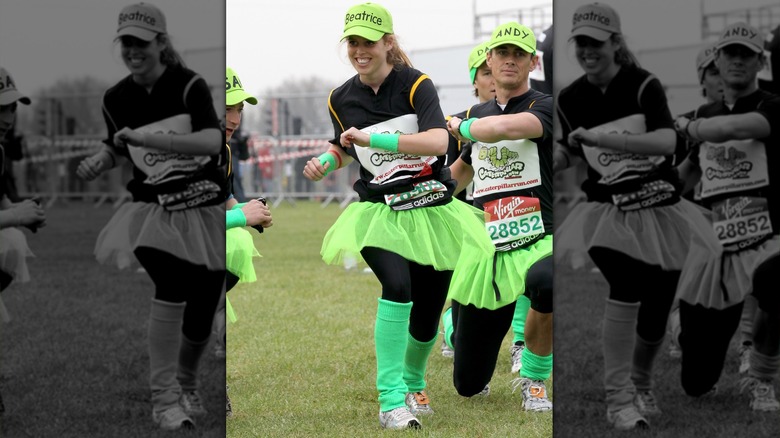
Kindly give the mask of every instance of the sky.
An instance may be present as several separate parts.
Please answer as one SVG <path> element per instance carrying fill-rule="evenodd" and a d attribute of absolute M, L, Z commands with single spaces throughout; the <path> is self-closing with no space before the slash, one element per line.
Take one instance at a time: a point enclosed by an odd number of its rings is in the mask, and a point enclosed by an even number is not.
<path fill-rule="evenodd" d="M 118 15 L 123 7 L 137 2 L 129 0 L 3 0 L 0 9 L 0 64 L 11 72 L 20 90 L 33 95 L 39 88 L 51 86 L 62 77 L 80 77 L 88 75 L 114 83 L 129 73 L 115 52 L 113 44 Z M 219 47 L 224 48 L 225 10 L 218 1 L 211 0 L 153 0 L 148 2 L 159 7 L 166 16 L 169 34 L 177 51 L 184 55 L 188 51 Z M 204 76 L 220 78 L 223 67 L 217 65 L 212 67 Z"/>
<path fill-rule="evenodd" d="M 355 74 L 346 57 L 346 47 L 339 42 L 343 29 L 343 16 L 349 8 L 362 2 L 358 0 L 305 0 L 289 1 L 227 0 L 227 62 L 238 74 L 247 90 L 256 94 L 279 85 L 286 79 L 320 77 L 339 85 Z M 550 0 L 383 0 L 378 2 L 390 12 L 393 18 L 394 31 L 406 53 L 417 50 L 475 43 L 474 37 L 473 11 L 480 13 L 503 11 L 549 4 Z"/>

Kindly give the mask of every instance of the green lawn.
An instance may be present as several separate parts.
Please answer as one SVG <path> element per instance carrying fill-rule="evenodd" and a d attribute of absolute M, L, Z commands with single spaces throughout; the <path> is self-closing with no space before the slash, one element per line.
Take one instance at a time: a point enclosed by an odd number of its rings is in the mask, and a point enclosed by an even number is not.
<path fill-rule="evenodd" d="M 603 358 L 601 346 L 602 319 L 607 293 L 607 285 L 600 273 L 587 270 L 576 271 L 558 266 L 555 272 L 556 312 L 555 337 L 555 384 L 556 397 L 554 429 L 556 437 L 596 437 L 601 438 L 629 436 L 650 437 L 780 437 L 780 415 L 776 413 L 754 413 L 748 406 L 748 396 L 738 394 L 738 354 L 735 341 L 718 385 L 720 393 L 706 400 L 696 400 L 685 395 L 680 384 L 680 360 L 670 358 L 666 344 L 658 357 L 654 376 L 657 398 L 665 415 L 660 418 L 650 418 L 651 430 L 644 432 L 620 432 L 609 429 L 605 416 L 603 380 Z"/>
<path fill-rule="evenodd" d="M 67 205 L 59 203 L 47 213 L 47 226 L 34 234 L 27 233 L 29 243 L 36 257 L 30 260 L 31 283 L 13 285 L 2 294 L 4 301 L 14 319 L 8 324 L 0 324 L 2 347 L 0 359 L 0 385 L 7 410 L 0 419 L 0 436 L 5 437 L 189 437 L 224 437 L 225 421 L 222 416 L 224 389 L 224 360 L 216 359 L 209 349 L 201 365 L 202 392 L 211 415 L 199 421 L 195 432 L 161 432 L 152 422 L 148 381 L 149 375 L 147 336 L 148 318 L 153 285 L 146 274 L 98 265 L 92 253 L 97 234 L 113 213 L 110 205 L 95 209 L 88 203 L 74 202 Z"/>
<path fill-rule="evenodd" d="M 373 340 L 373 328 L 380 285 L 373 275 L 355 271 L 346 272 L 343 267 L 325 265 L 318 256 L 322 237 L 341 212 L 335 204 L 322 209 L 317 203 L 298 202 L 295 208 L 285 203 L 273 210 L 275 225 L 255 239 L 263 257 L 256 260 L 259 283 L 237 286 L 228 294 L 240 320 L 228 328 L 227 376 L 235 415 L 227 421 L 227 437 L 354 437 L 382 436 L 399 432 L 384 431 L 379 427 Z M 506 338 L 499 359 L 498 368 L 491 384 L 491 395 L 486 399 L 468 399 L 458 396 L 452 384 L 452 360 L 441 357 L 438 344 L 432 354 L 428 370 L 428 390 L 436 414 L 430 418 L 422 418 L 423 429 L 413 433 L 417 436 L 461 437 L 552 437 L 552 414 L 522 413 L 520 393 L 512 394 L 509 349 L 511 335 Z"/>

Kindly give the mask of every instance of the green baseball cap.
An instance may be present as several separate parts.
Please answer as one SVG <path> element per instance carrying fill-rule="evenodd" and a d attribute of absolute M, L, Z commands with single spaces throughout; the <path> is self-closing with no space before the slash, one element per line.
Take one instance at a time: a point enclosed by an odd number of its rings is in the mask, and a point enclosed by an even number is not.
<path fill-rule="evenodd" d="M 350 36 L 356 35 L 365 38 L 370 41 L 377 41 L 382 38 L 385 34 L 393 34 L 393 29 L 392 16 L 385 8 L 378 4 L 369 2 L 357 5 L 350 8 L 345 15 L 344 28 L 342 40 Z"/>
<path fill-rule="evenodd" d="M 605 4 L 595 3 L 580 6 L 575 12 L 572 21 L 572 33 L 569 38 L 570 40 L 578 36 L 586 36 L 594 39 L 598 41 L 605 41 L 610 38 L 612 34 L 620 34 L 621 30 L 620 19 L 616 11 L 611 7 Z"/>
<path fill-rule="evenodd" d="M 166 33 L 166 20 L 164 15 L 160 9 L 153 5 L 144 3 L 138 3 L 123 8 L 118 17 L 118 30 L 115 38 L 128 35 L 138 38 L 145 41 L 152 41 L 157 35 Z"/>
<path fill-rule="evenodd" d="M 703 80 L 706 69 L 714 62 L 716 50 L 715 46 L 713 44 L 709 44 L 700 50 L 696 58 L 696 62 L 697 72 L 699 79 L 700 84 Z"/>
<path fill-rule="evenodd" d="M 726 27 L 716 45 L 717 50 L 724 47 L 735 44 L 744 46 L 756 53 L 762 53 L 764 41 L 760 32 L 754 27 L 742 22 L 737 22 Z"/>
<path fill-rule="evenodd" d="M 9 105 L 18 101 L 26 105 L 30 105 L 31 102 L 29 98 L 18 91 L 14 81 L 11 76 L 5 68 L 0 67 L 0 105 Z"/>
<path fill-rule="evenodd" d="M 511 44 L 516 46 L 533 55 L 536 51 L 536 39 L 533 31 L 527 27 L 516 22 L 509 22 L 499 26 L 493 31 L 491 39 L 488 44 L 490 50 L 498 46 L 506 44 Z"/>
<path fill-rule="evenodd" d="M 245 91 L 238 76 L 232 68 L 226 67 L 226 105 L 232 106 L 244 101 L 248 102 L 249 104 L 256 105 L 257 103 L 257 99 Z"/>
<path fill-rule="evenodd" d="M 471 50 L 468 60 L 468 64 L 472 85 L 475 81 L 477 71 L 486 61 L 487 52 L 489 51 L 488 42 L 483 42 L 478 45 Z"/>

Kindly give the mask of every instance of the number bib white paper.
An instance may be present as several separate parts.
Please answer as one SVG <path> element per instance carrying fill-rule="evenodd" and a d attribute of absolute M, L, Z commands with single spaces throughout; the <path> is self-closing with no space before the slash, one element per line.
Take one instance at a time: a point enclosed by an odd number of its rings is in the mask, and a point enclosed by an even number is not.
<path fill-rule="evenodd" d="M 599 183 L 607 185 L 634 178 L 639 174 L 647 173 L 655 169 L 664 161 L 665 157 L 661 156 L 654 156 L 617 151 L 612 149 L 598 147 L 582 146 L 583 153 L 589 165 L 601 176 Z M 641 114 L 635 114 L 588 129 L 595 133 L 618 134 L 643 134 L 647 132 L 645 116 Z"/>
<path fill-rule="evenodd" d="M 716 203 L 712 206 L 714 228 L 719 239 L 725 248 L 736 250 L 742 249 L 772 233 L 773 231 L 769 213 L 768 203 L 765 198 L 741 196 L 727 199 Z"/>
<path fill-rule="evenodd" d="M 522 247 L 526 244 L 533 241 L 545 231 L 542 216 L 539 198 L 511 196 L 484 203 L 484 209 L 486 216 L 486 228 L 498 251 L 507 251 Z"/>
<path fill-rule="evenodd" d="M 473 180 L 474 186 L 473 198 L 477 198 L 498 193 L 517 191 L 541 185 L 541 176 L 537 144 L 527 139 L 520 140 L 506 140 L 494 143 L 475 142 L 472 147 L 471 157 L 474 174 Z"/>
<path fill-rule="evenodd" d="M 702 171 L 700 197 L 704 199 L 715 195 L 746 191 L 768 186 L 769 182 L 765 145 L 759 141 L 750 139 L 746 140 L 736 140 L 717 144 L 706 142 L 702 143 L 699 152 L 699 160 Z"/>
<path fill-rule="evenodd" d="M 356 154 L 361 165 L 375 177 L 369 182 L 379 185 L 405 179 L 413 178 L 414 174 L 409 172 L 422 173 L 439 159 L 436 157 L 409 155 L 401 153 L 395 153 L 375 148 L 354 146 Z M 418 132 L 417 116 L 413 114 L 408 114 L 361 129 L 361 131 L 370 134 L 374 133 L 407 134 L 413 134 Z"/>
<path fill-rule="evenodd" d="M 147 177 L 143 182 L 150 185 L 155 185 L 182 178 L 199 170 L 207 163 L 211 161 L 211 156 L 193 156 L 184 154 L 167 152 L 157 149 L 138 147 L 128 145 L 128 151 L 135 166 L 141 170 Z M 180 114 L 134 129 L 140 133 L 157 134 L 188 134 L 192 133 L 191 119 L 189 114 Z"/>

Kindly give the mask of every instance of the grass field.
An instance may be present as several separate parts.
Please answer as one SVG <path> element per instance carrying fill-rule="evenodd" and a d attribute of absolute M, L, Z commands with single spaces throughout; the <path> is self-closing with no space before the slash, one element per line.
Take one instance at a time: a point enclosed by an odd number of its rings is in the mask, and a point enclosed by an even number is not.
<path fill-rule="evenodd" d="M 92 253 L 97 234 L 113 213 L 110 206 L 95 208 L 86 203 L 75 202 L 68 205 L 58 204 L 47 212 L 47 226 L 34 234 L 27 233 L 29 243 L 36 257 L 30 260 L 31 283 L 13 285 L 2 294 L 13 320 L 8 324 L 0 324 L 2 347 L 0 351 L 0 384 L 7 411 L 0 419 L 0 437 L 24 437 L 224 437 L 225 421 L 222 415 L 224 391 L 224 360 L 215 359 L 210 348 L 201 365 L 202 392 L 211 415 L 199 421 L 197 431 L 169 433 L 159 431 L 152 421 L 148 381 L 147 324 L 153 285 L 146 274 L 98 265 Z"/>
<path fill-rule="evenodd" d="M 719 383 L 719 394 L 705 400 L 696 400 L 686 396 L 680 385 L 680 361 L 668 357 L 666 344 L 659 355 L 654 376 L 657 396 L 665 415 L 659 418 L 650 418 L 651 430 L 644 432 L 619 432 L 609 429 L 605 417 L 603 378 L 603 358 L 600 341 L 607 286 L 601 274 L 587 271 L 574 271 L 558 265 L 555 272 L 556 315 L 555 326 L 555 363 L 554 367 L 556 400 L 554 415 L 555 437 L 620 437 L 624 436 L 653 437 L 780 437 L 780 415 L 776 413 L 755 413 L 749 409 L 747 395 L 738 394 L 738 354 L 734 343 Z"/>
<path fill-rule="evenodd" d="M 256 261 L 259 283 L 237 286 L 228 294 L 238 314 L 238 322 L 228 327 L 227 377 L 235 416 L 227 421 L 227 437 L 366 437 L 399 434 L 379 427 L 373 340 L 373 328 L 380 285 L 373 275 L 361 273 L 362 268 L 348 272 L 342 267 L 325 265 L 318 256 L 322 237 L 341 212 L 335 204 L 323 209 L 316 203 L 299 202 L 294 208 L 284 203 L 273 211 L 275 225 L 255 239 L 263 257 Z M 429 395 L 436 413 L 432 418 L 422 418 L 423 430 L 411 433 L 417 436 L 460 437 L 552 437 L 552 414 L 528 414 L 521 411 L 520 393 L 512 394 L 508 336 L 502 349 L 489 398 L 476 400 L 459 397 L 452 384 L 452 361 L 441 356 L 437 345 L 430 359 L 427 378 Z"/>

